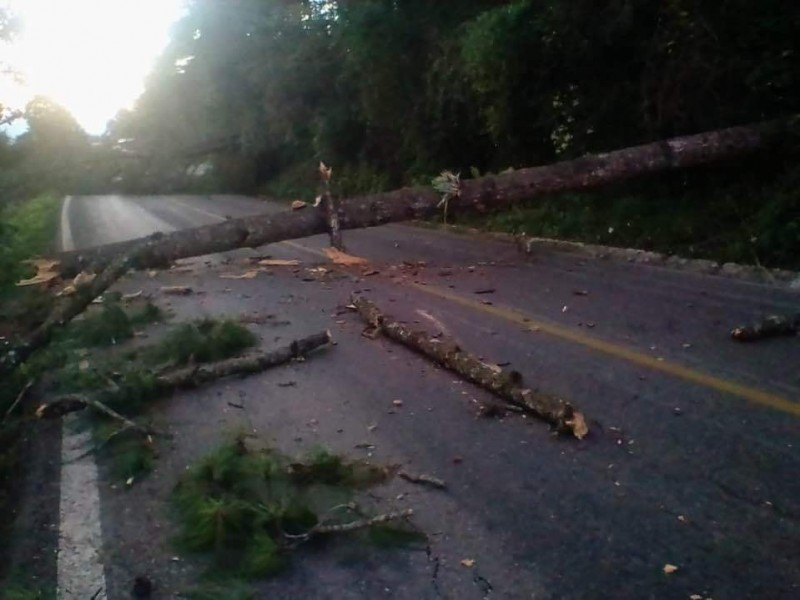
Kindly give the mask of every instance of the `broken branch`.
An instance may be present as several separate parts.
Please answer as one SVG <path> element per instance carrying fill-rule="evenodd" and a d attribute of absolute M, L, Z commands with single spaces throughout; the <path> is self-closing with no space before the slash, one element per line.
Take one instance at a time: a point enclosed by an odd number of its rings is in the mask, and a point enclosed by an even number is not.
<path fill-rule="evenodd" d="M 569 432 L 580 440 L 587 435 L 588 429 L 582 414 L 574 409 L 570 403 L 555 396 L 523 388 L 521 375 L 514 371 L 505 372 L 500 366 L 488 364 L 462 349 L 451 339 L 444 337 L 434 337 L 425 331 L 411 329 L 381 312 L 376 305 L 364 297 L 354 295 L 351 300 L 357 311 L 375 333 L 381 333 L 431 359 L 440 365 L 491 392 L 511 404 L 519 407 L 553 425 L 558 432 Z"/>
<path fill-rule="evenodd" d="M 736 328 L 731 331 L 731 337 L 735 340 L 742 342 L 747 342 L 774 337 L 785 336 L 792 336 L 800 334 L 800 313 L 793 315 L 774 315 L 768 316 L 760 321 L 749 325 Z"/>
<path fill-rule="evenodd" d="M 269 352 L 258 352 L 235 358 L 179 369 L 157 376 L 155 380 L 155 394 L 165 395 L 179 389 L 193 388 L 231 375 L 246 375 L 263 371 L 267 369 L 307 355 L 316 349 L 328 344 L 332 339 L 330 333 L 326 331 L 295 341 L 288 345 Z M 135 429 L 145 432 L 140 426 L 90 396 L 80 395 L 67 395 L 51 401 L 39 407 L 36 414 L 41 418 L 55 418 L 90 407 Z M 105 397 L 113 397 L 126 391 L 118 386 L 97 392 Z"/>
<path fill-rule="evenodd" d="M 298 358 L 304 357 L 317 349 L 330 343 L 332 339 L 330 332 L 326 331 L 297 340 L 286 346 L 267 352 L 253 353 L 231 359 L 179 369 L 157 377 L 156 382 L 160 392 L 165 393 L 178 389 L 197 387 L 215 380 L 234 375 L 247 375 L 263 371 L 269 368 L 283 364 Z"/>

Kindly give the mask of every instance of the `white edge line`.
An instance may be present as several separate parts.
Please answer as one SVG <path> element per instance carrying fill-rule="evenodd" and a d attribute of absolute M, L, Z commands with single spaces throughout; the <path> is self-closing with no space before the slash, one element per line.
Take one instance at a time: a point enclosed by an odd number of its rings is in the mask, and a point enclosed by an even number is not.
<path fill-rule="evenodd" d="M 59 492 L 59 528 L 57 566 L 57 600 L 84 600 L 91 598 L 98 600 L 106 600 L 107 594 L 104 566 L 102 560 L 102 534 L 97 467 L 93 453 L 77 459 L 92 443 L 91 432 L 75 432 L 77 418 L 73 415 L 62 420 L 61 468 Z M 71 250 L 75 247 L 69 218 L 72 196 L 66 196 L 62 204 L 60 238 L 63 251 Z"/>
<path fill-rule="evenodd" d="M 72 200 L 72 196 L 66 196 L 62 203 L 62 207 L 60 225 L 60 235 L 62 250 L 69 251 L 74 249 L 74 240 L 72 235 L 71 226 L 69 218 L 69 212 Z"/>

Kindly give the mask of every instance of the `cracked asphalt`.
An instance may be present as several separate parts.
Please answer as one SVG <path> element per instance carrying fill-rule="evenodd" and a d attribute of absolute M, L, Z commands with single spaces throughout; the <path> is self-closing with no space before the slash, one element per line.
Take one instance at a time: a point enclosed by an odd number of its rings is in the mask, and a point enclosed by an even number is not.
<path fill-rule="evenodd" d="M 258 598 L 348 599 L 621 598 L 800 598 L 800 344 L 798 339 L 778 339 L 750 345 L 731 342 L 730 328 L 768 313 L 797 311 L 799 292 L 765 285 L 547 251 L 525 254 L 500 241 L 396 225 L 344 233 L 349 253 L 369 259 L 374 274 L 331 266 L 321 251 L 328 241 L 322 236 L 181 262 L 187 269 L 134 274 L 118 284 L 121 291 L 148 293 L 178 319 L 249 312 L 276 316 L 254 327 L 266 348 L 329 328 L 338 344 L 302 362 L 178 395 L 158 403 L 155 419 L 176 436 L 162 451 L 154 474 L 129 490 L 116 489 L 101 472 L 101 516 L 108 598 L 128 598 L 133 577 L 144 574 L 155 582 L 155 598 L 175 598 L 199 576 L 200 566 L 177 555 L 169 540 L 174 531 L 164 502 L 180 473 L 232 431 L 246 429 L 291 454 L 317 446 L 435 476 L 448 482 L 444 492 L 396 481 L 378 490 L 373 500 L 380 509 L 414 508 L 416 522 L 429 536 L 428 546 L 415 550 L 364 550 L 339 541 L 302 555 L 288 573 L 258 585 Z M 453 336 L 467 350 L 521 372 L 530 386 L 568 398 L 587 415 L 592 432 L 586 441 L 556 438 L 543 423 L 513 415 L 487 420 L 475 415 L 486 394 L 389 340 L 364 338 L 358 317 L 344 308 L 353 291 L 367 294 L 389 313 L 414 325 Z M 285 210 L 284 205 L 235 196 L 125 197 L 73 197 L 67 216 L 75 246 L 83 247 L 267 211 Z M 250 281 L 221 278 L 248 271 L 247 258 L 255 254 L 300 260 L 298 268 L 276 267 Z M 163 285 L 189 285 L 195 293 L 186 297 L 165 297 L 158 292 Z M 663 571 L 667 563 L 679 567 L 672 575 Z"/>

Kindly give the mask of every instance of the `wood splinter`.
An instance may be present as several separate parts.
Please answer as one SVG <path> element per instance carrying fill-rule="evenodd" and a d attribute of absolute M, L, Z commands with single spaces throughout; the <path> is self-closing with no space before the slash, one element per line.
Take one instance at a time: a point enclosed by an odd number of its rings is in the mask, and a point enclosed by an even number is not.
<path fill-rule="evenodd" d="M 507 371 L 496 365 L 488 364 L 462 349 L 451 339 L 442 336 L 434 337 L 426 331 L 414 330 L 382 313 L 376 305 L 365 297 L 354 294 L 351 299 L 352 305 L 367 324 L 371 336 L 381 333 L 398 342 L 433 360 L 443 367 L 488 390 L 508 403 L 540 418 L 551 424 L 558 433 L 568 433 L 581 440 L 589 433 L 584 416 L 564 399 L 523 387 L 522 377 L 517 371 Z"/>

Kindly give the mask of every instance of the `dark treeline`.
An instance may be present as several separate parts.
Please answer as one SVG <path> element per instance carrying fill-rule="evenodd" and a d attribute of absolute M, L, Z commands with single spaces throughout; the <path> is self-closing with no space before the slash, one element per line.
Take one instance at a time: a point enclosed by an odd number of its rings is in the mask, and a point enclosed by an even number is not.
<path fill-rule="evenodd" d="M 231 0 L 194 0 L 150 80 L 147 91 L 133 112 L 121 114 L 112 127 L 115 137 L 130 140 L 131 151 L 147 155 L 153 176 L 181 154 L 188 165 L 207 149 L 216 151 L 219 174 L 243 186 L 260 185 L 302 164 L 311 172 L 316 158 L 345 167 L 344 173 L 394 185 L 447 168 L 467 173 L 472 166 L 482 171 L 545 163 L 590 152 L 785 115 L 797 109 L 800 96 L 800 8 L 785 0 L 707 2 L 696 0 L 637 1 L 633 0 L 462 0 L 455 2 L 412 0 Z"/>

